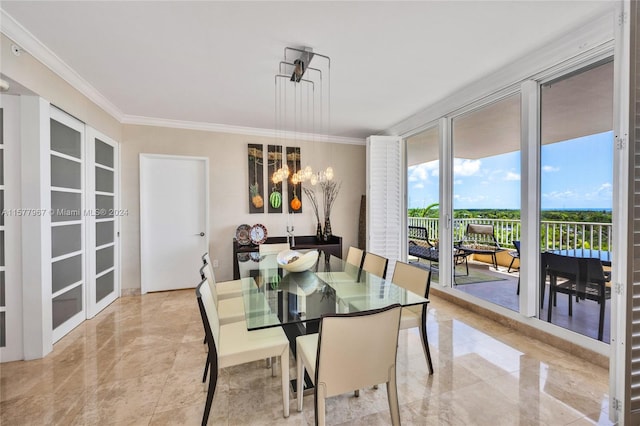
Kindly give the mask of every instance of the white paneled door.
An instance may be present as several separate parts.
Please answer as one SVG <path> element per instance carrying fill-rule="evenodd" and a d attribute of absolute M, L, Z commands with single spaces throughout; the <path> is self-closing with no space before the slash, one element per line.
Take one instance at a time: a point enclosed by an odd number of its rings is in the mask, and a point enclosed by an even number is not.
<path fill-rule="evenodd" d="M 21 268 L 20 234 L 21 218 L 18 213 L 20 205 L 19 179 L 20 109 L 18 96 L 1 95 L 0 100 L 0 209 L 2 213 L 0 217 L 0 363 L 23 359 L 23 340 Z"/>
<path fill-rule="evenodd" d="M 195 287 L 199 278 L 198 272 L 202 264 L 201 257 L 208 249 L 208 159 L 192 157 L 140 154 L 140 223 L 141 245 L 141 293 Z"/>
<path fill-rule="evenodd" d="M 51 266 L 51 286 L 50 290 L 52 317 L 53 343 L 58 340 L 86 319 L 85 222 L 85 148 L 84 144 L 85 124 L 54 107 L 51 107 L 50 130 L 50 168 Z"/>
<path fill-rule="evenodd" d="M 93 129 L 87 128 L 87 173 L 86 226 L 91 231 L 87 233 L 87 265 L 88 269 L 87 308 L 87 317 L 91 318 L 115 300 L 120 293 L 119 276 L 119 225 L 121 217 L 128 215 L 128 209 L 120 209 L 118 185 L 119 179 L 118 174 L 119 156 L 117 143 L 111 139 Z"/>

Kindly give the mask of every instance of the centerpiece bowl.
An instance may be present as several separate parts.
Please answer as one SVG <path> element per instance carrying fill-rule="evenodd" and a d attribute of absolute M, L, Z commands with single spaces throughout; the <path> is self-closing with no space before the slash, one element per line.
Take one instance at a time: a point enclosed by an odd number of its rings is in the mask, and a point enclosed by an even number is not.
<path fill-rule="evenodd" d="M 320 253 L 316 250 L 311 251 L 304 254 L 293 250 L 285 250 L 277 254 L 277 261 L 278 265 L 287 271 L 292 272 L 300 272 L 305 271 L 313 267 L 317 261 Z"/>

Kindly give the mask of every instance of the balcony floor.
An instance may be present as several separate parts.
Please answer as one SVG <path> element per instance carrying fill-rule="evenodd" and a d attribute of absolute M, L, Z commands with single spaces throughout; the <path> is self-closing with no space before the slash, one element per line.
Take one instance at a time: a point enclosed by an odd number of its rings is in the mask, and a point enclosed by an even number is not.
<path fill-rule="evenodd" d="M 485 279 L 489 276 L 495 276 L 497 280 L 455 285 L 455 289 L 514 311 L 519 311 L 519 299 L 516 293 L 519 273 L 517 270 L 507 274 L 507 268 L 500 265 L 500 270 L 496 271 L 484 263 L 469 261 L 470 276 L 479 276 Z M 564 294 L 558 294 L 557 305 L 553 307 L 551 322 L 561 327 L 592 338 L 597 339 L 599 315 L 599 307 L 596 302 L 588 300 L 573 304 L 573 316 L 568 316 L 568 296 Z M 606 344 L 610 342 L 610 311 L 611 307 L 610 300 L 606 301 L 603 340 Z M 539 318 L 545 321 L 547 320 L 548 299 L 548 282 L 545 291 L 544 307 L 540 309 Z M 456 275 L 464 274 L 464 266 L 456 266 Z M 424 261 L 419 264 L 424 267 L 429 267 Z M 436 272 L 432 278 L 437 281 L 438 276 Z M 462 281 L 458 277 L 455 281 Z"/>

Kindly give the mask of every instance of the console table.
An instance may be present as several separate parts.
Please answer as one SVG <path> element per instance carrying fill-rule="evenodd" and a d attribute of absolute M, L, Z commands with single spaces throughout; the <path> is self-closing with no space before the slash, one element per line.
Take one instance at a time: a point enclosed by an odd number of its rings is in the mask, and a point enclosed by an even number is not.
<path fill-rule="evenodd" d="M 300 249 L 319 249 L 327 254 L 342 258 L 342 237 L 336 236 L 331 236 L 328 242 L 318 242 L 316 235 L 310 236 L 295 236 L 295 246 L 291 247 L 293 250 Z M 235 237 L 233 239 L 233 257 L 232 259 L 234 267 L 234 279 L 239 279 L 240 275 L 237 258 L 237 253 L 246 253 L 259 252 L 259 246 L 251 244 L 247 245 L 239 245 Z M 265 244 L 287 243 L 287 236 L 268 237 Z"/>

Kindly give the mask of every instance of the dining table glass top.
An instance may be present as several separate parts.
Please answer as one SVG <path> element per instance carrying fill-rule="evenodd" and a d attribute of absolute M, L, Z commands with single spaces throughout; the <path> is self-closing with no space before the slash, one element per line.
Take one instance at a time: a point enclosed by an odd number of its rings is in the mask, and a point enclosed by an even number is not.
<path fill-rule="evenodd" d="M 428 299 L 415 294 L 382 278 L 369 273 L 334 256 L 327 256 L 321 251 L 317 263 L 309 270 L 301 272 L 289 272 L 278 266 L 276 254 L 260 255 L 256 253 L 239 253 L 237 259 L 241 278 L 247 328 L 251 330 L 277 326 L 289 323 L 301 323 L 320 319 L 323 314 L 338 313 L 351 313 L 381 308 L 398 303 L 404 306 L 422 305 L 428 303 Z"/>

